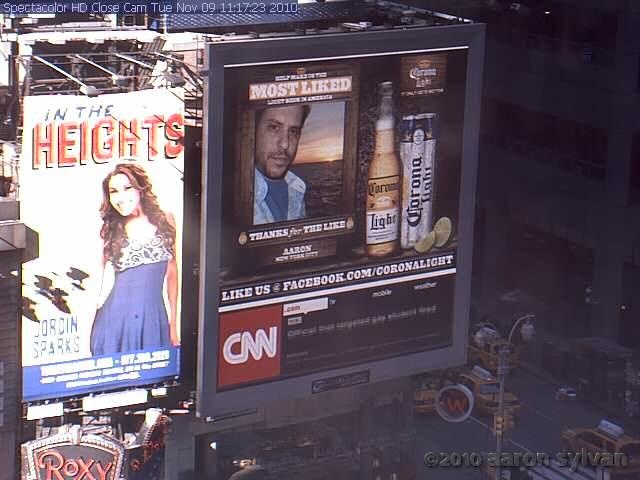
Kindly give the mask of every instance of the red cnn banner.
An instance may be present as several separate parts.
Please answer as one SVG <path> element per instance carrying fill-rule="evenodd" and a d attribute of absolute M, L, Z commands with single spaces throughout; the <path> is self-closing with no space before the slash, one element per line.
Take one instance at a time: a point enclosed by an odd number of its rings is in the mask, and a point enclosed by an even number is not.
<path fill-rule="evenodd" d="M 219 323 L 218 368 L 218 389 L 234 385 L 253 382 L 279 376 L 282 341 L 282 305 L 277 305 L 221 314 Z"/>

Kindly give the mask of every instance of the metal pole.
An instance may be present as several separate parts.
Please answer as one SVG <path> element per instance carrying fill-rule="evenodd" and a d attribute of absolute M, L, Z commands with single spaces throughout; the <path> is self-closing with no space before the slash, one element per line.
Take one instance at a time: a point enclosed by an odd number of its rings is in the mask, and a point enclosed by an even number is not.
<path fill-rule="evenodd" d="M 76 83 L 81 86 L 86 86 L 83 82 L 69 73 L 55 65 L 40 57 L 36 55 L 32 55 L 32 58 L 43 64 L 62 75 Z"/>
<path fill-rule="evenodd" d="M 506 344 L 501 344 L 499 351 L 498 367 L 497 371 L 499 383 L 498 412 L 500 428 L 496 432 L 496 452 L 498 460 L 496 468 L 496 480 L 502 480 L 501 471 L 500 459 L 502 451 L 503 433 L 505 427 L 504 416 L 504 399 L 505 379 L 508 367 L 507 362 L 507 357 L 510 353 L 511 340 L 518 326 L 524 321 L 534 317 L 531 313 L 520 317 L 515 321 L 509 333 Z"/>
<path fill-rule="evenodd" d="M 20 87 L 20 60 L 19 55 L 20 53 L 18 41 L 11 42 L 11 53 L 9 59 L 9 89 L 11 97 L 8 114 L 11 121 L 11 139 L 17 141 L 21 140 L 19 133 L 21 122 L 21 117 L 20 119 L 22 97 Z M 18 19 L 11 19 L 11 29 L 17 32 Z M 28 87 L 29 70 L 26 71 L 24 82 Z M 27 96 L 29 93 L 27 89 Z"/>
<path fill-rule="evenodd" d="M 119 76 L 115 73 L 106 68 L 101 65 L 94 62 L 93 61 L 78 54 L 76 54 L 72 56 L 84 62 L 105 73 L 106 73 L 112 77 L 116 77 Z"/>
<path fill-rule="evenodd" d="M 499 386 L 498 409 L 499 423 L 501 428 L 496 430 L 496 451 L 498 462 L 496 468 L 496 480 L 502 480 L 501 471 L 501 467 L 500 460 L 502 451 L 502 447 L 504 423 L 504 392 L 506 368 L 507 345 L 502 344 L 499 351 L 498 374 Z"/>

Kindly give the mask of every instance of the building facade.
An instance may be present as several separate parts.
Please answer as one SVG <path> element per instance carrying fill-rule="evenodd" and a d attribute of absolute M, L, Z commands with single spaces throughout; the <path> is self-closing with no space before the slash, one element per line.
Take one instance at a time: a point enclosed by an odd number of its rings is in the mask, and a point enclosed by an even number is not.
<path fill-rule="evenodd" d="M 474 298 L 478 314 L 492 314 L 503 293 L 519 289 L 542 302 L 544 312 L 536 324 L 554 335 L 602 336 L 630 347 L 640 347 L 640 329 L 633 322 L 640 309 L 634 293 L 640 280 L 640 219 L 638 212 L 640 185 L 640 119 L 637 114 L 640 103 L 640 36 L 640 4 L 632 1 L 558 1 L 516 3 L 496 1 L 429 2 L 428 7 L 488 23 L 479 166 L 476 249 L 474 253 Z"/>
<path fill-rule="evenodd" d="M 0 446 L 0 463 L 4 466 L 0 471 L 0 480 L 14 480 L 19 472 L 19 460 L 17 448 L 20 433 L 21 377 L 20 360 L 19 311 L 21 301 L 20 288 L 20 266 L 25 244 L 24 228 L 16 222 L 18 215 L 18 201 L 5 197 L 0 197 Z"/>

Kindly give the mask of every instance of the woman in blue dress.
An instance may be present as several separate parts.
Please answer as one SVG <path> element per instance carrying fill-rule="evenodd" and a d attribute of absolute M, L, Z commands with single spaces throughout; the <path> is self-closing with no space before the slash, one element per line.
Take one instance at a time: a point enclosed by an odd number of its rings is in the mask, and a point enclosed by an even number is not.
<path fill-rule="evenodd" d="M 175 243 L 176 231 L 173 217 L 161 210 L 146 171 L 134 164 L 119 164 L 102 182 L 103 202 L 100 211 L 103 221 L 100 233 L 103 243 L 102 261 L 103 269 L 101 297 L 92 328 L 90 345 L 93 356 L 140 350 L 149 350 L 179 344 L 176 322 L 177 317 L 178 274 L 175 253 Z M 165 307 L 164 295 L 165 289 L 170 311 Z"/>

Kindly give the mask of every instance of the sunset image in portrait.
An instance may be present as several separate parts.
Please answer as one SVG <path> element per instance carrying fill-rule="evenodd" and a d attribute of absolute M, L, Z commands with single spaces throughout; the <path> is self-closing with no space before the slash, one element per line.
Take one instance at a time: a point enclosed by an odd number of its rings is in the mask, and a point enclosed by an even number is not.
<path fill-rule="evenodd" d="M 343 159 L 344 129 L 345 102 L 328 102 L 326 103 L 315 103 L 311 105 L 311 111 L 304 125 L 295 162 L 295 164 L 330 162 Z"/>

